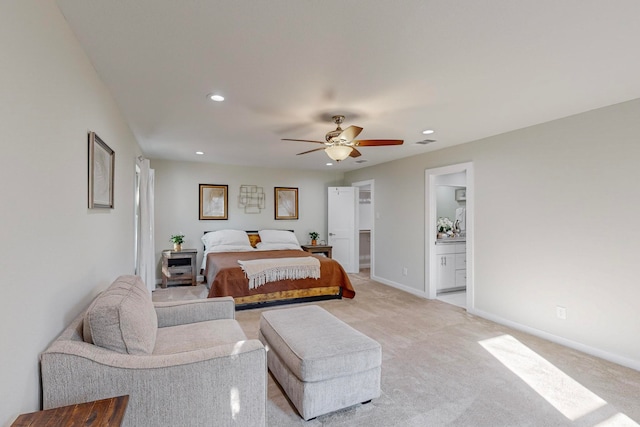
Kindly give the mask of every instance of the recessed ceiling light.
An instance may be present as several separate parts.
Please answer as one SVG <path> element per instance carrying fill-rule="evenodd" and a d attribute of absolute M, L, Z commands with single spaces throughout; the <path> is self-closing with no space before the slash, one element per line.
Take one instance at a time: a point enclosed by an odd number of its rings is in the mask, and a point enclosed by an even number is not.
<path fill-rule="evenodd" d="M 330 162 L 329 162 L 325 164 L 327 165 L 325 166 L 331 166 L 334 164 Z"/>
<path fill-rule="evenodd" d="M 204 155 L 204 152 L 200 151 L 196 151 L 195 154 L 200 155 Z"/>
<path fill-rule="evenodd" d="M 221 95 L 217 94 L 209 94 L 208 97 L 212 100 L 217 102 L 221 102 L 224 101 L 225 98 Z"/>
<path fill-rule="evenodd" d="M 422 131 L 422 134 L 428 135 L 429 134 L 433 134 L 434 132 L 434 130 L 429 129 L 427 130 Z"/>

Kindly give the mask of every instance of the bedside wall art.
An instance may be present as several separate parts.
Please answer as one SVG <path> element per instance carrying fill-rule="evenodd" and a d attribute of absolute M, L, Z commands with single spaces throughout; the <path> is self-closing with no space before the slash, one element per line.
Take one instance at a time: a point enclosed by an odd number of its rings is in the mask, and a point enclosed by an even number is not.
<path fill-rule="evenodd" d="M 199 220 L 228 220 L 228 185 L 203 184 L 199 184 Z"/>
<path fill-rule="evenodd" d="M 298 188 L 286 187 L 275 187 L 275 220 L 298 220 Z"/>
<path fill-rule="evenodd" d="M 240 193 L 238 197 L 238 208 L 244 208 L 245 214 L 259 214 L 265 207 L 265 195 L 262 187 L 259 187 L 255 185 L 240 185 Z"/>

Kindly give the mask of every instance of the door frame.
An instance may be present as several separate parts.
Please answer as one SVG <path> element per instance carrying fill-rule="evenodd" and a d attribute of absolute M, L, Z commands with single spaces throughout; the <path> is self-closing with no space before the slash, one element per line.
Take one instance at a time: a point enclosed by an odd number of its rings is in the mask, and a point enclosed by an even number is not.
<path fill-rule="evenodd" d="M 375 179 L 368 179 L 370 180 L 359 181 L 351 183 L 351 186 L 358 187 L 362 187 L 369 186 L 371 194 L 371 202 L 370 207 L 372 215 L 371 227 L 370 232 L 370 276 L 373 277 L 375 276 L 375 231 L 375 197 L 374 193 Z M 357 255 L 358 263 L 360 258 L 359 249 Z M 358 208 L 359 210 L 359 203 Z"/>
<path fill-rule="evenodd" d="M 468 162 L 425 170 L 425 187 L 427 191 L 425 199 L 425 252 L 428 256 L 429 262 L 425 262 L 425 292 L 428 299 L 435 299 L 437 290 L 436 279 L 436 246 L 437 232 L 435 226 L 437 220 L 436 191 L 436 181 L 438 176 L 463 172 L 466 172 L 466 258 L 467 262 L 466 307 L 467 311 L 472 311 L 474 307 L 474 234 L 475 230 L 474 215 L 475 211 L 474 196 L 474 183 L 473 162 Z"/>

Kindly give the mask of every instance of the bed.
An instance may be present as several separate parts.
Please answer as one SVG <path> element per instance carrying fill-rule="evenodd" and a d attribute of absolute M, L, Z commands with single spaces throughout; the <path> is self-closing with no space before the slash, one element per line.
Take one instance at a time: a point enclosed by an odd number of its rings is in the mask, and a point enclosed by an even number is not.
<path fill-rule="evenodd" d="M 355 292 L 347 274 L 339 263 L 333 259 L 303 251 L 300 246 L 293 232 L 281 230 L 262 230 L 258 232 L 248 232 L 236 230 L 220 230 L 213 232 L 206 232 L 202 239 L 205 246 L 203 261 L 204 276 L 209 290 L 208 297 L 233 296 L 237 309 L 242 309 L 280 304 L 340 298 L 354 298 Z M 293 259 L 307 260 L 311 256 L 319 261 L 319 278 L 284 279 L 268 282 L 250 289 L 249 281 L 238 261 Z"/>

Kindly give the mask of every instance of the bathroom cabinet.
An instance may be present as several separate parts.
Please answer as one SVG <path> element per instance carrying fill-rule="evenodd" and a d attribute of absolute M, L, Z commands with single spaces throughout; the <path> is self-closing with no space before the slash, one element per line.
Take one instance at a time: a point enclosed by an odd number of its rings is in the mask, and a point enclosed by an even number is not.
<path fill-rule="evenodd" d="M 436 244 L 436 266 L 437 272 L 436 276 L 437 284 L 436 288 L 438 293 L 439 292 L 466 288 L 466 243 L 462 242 L 440 242 Z"/>

